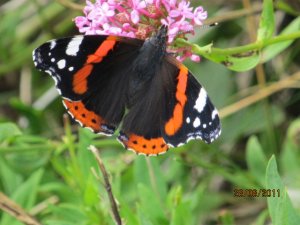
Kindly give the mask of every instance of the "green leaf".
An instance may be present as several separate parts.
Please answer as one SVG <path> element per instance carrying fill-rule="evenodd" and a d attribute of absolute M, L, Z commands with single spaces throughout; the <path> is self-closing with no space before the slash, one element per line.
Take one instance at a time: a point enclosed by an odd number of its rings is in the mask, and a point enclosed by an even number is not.
<path fill-rule="evenodd" d="M 74 225 L 74 222 L 64 221 L 60 219 L 55 219 L 57 220 L 53 219 L 48 219 L 50 220 L 45 220 L 43 223 L 43 224 L 48 225 L 59 225 L 57 224 L 62 225 Z M 78 224 L 77 222 L 76 224 Z"/>
<path fill-rule="evenodd" d="M 227 52 L 219 49 L 217 49 L 215 47 L 214 51 L 213 51 L 209 53 L 201 52 L 201 56 L 202 55 L 206 58 L 214 62 L 222 64 L 228 68 L 234 71 L 240 72 L 249 70 L 253 68 L 259 63 L 260 59 L 260 52 L 256 51 L 248 51 L 238 54 L 231 54 Z"/>
<path fill-rule="evenodd" d="M 279 54 L 291 45 L 295 40 L 287 40 L 289 41 L 284 41 L 265 47 L 262 53 L 261 62 L 264 63 L 275 57 L 275 56 Z M 290 23 L 280 34 L 280 35 L 284 35 L 291 34 L 291 33 L 299 31 L 300 23 L 300 17 L 298 17 Z"/>
<path fill-rule="evenodd" d="M 95 136 L 95 134 L 91 132 L 87 129 L 82 128 L 80 129 L 79 130 L 79 137 L 78 150 L 77 157 L 80 168 L 83 174 L 89 174 L 91 171 L 91 167 L 98 168 L 98 166 L 94 156 L 93 155 L 88 149 L 88 148 L 91 144 Z"/>
<path fill-rule="evenodd" d="M 250 224 L 253 225 L 265 225 L 267 220 L 269 219 L 269 217 L 268 210 L 263 210 L 258 216 L 254 222 Z"/>
<path fill-rule="evenodd" d="M 0 143 L 9 139 L 10 138 L 17 136 L 22 134 L 22 133 L 18 127 L 13 123 L 7 122 L 9 123 L 1 123 L 0 126 Z M 1 149 L 0 151 L 1 153 Z"/>
<path fill-rule="evenodd" d="M 300 186 L 299 174 L 300 168 L 299 159 L 300 153 L 299 155 L 300 143 L 298 137 L 299 137 L 300 123 L 300 119 L 298 119 L 291 123 L 291 124 L 288 129 L 286 139 L 284 143 L 283 150 L 281 154 L 280 159 L 281 164 L 280 164 L 284 174 L 286 175 L 286 179 L 284 179 L 292 185 L 298 187 Z"/>
<path fill-rule="evenodd" d="M 0 156 L 0 182 L 3 187 L 4 191 L 7 195 L 11 195 L 19 186 L 22 183 L 23 179 L 21 175 L 17 173 L 9 167 L 7 163 L 4 159 L 4 158 Z"/>
<path fill-rule="evenodd" d="M 230 69 L 234 71 L 240 72 L 249 70 L 255 67 L 259 63 L 260 59 L 260 52 L 254 51 L 249 51 L 251 52 L 247 52 L 239 54 L 229 55 L 226 59 L 226 60 L 222 62 L 222 63 Z"/>
<path fill-rule="evenodd" d="M 178 205 L 173 208 L 172 213 L 171 223 L 169 224 L 174 225 L 191 224 L 193 224 L 192 221 L 193 216 L 191 211 L 190 208 L 191 207 L 189 202 L 180 202 Z"/>
<path fill-rule="evenodd" d="M 160 200 L 158 199 L 151 189 L 143 184 L 139 184 L 138 187 L 138 193 L 140 201 L 140 206 L 141 212 L 145 215 L 147 215 L 151 222 L 154 224 L 166 225 L 169 224 L 167 219 L 165 216 L 165 211 L 161 204 Z"/>
<path fill-rule="evenodd" d="M 122 219 L 123 217 L 126 221 L 126 224 L 135 225 L 139 225 L 138 218 L 138 216 L 136 212 L 131 209 L 133 208 L 128 205 L 128 202 L 122 202 L 121 198 L 120 200 L 121 206 L 119 210 L 120 210 L 120 214 Z"/>
<path fill-rule="evenodd" d="M 274 13 L 273 0 L 264 0 L 263 3 L 263 10 L 261 16 L 260 23 L 257 36 L 257 41 L 260 41 L 267 40 L 272 37 L 275 27 L 275 22 Z"/>
<path fill-rule="evenodd" d="M 139 224 L 142 225 L 154 225 L 157 223 L 152 223 L 148 217 L 150 216 L 145 212 L 143 212 L 139 204 L 137 204 L 137 212 L 139 219 Z"/>
<path fill-rule="evenodd" d="M 277 0 L 276 3 L 276 9 L 284 12 L 289 15 L 298 16 L 300 15 L 299 8 L 300 7 L 294 7 L 297 6 L 298 2 L 296 1 L 279 0 Z"/>
<path fill-rule="evenodd" d="M 220 220 L 222 225 L 232 225 L 236 224 L 234 222 L 234 218 L 232 214 L 228 211 L 223 212 L 220 216 Z"/>
<path fill-rule="evenodd" d="M 163 201 L 165 201 L 167 194 L 167 187 L 166 183 L 165 178 L 164 178 L 158 163 L 158 159 L 153 157 L 149 158 L 145 158 L 144 156 L 139 156 L 135 161 L 134 167 L 135 173 L 135 177 L 136 185 L 141 184 L 143 184 L 151 188 L 154 193 Z"/>
<path fill-rule="evenodd" d="M 42 169 L 39 169 L 30 176 L 25 182 L 21 184 L 11 197 L 14 201 L 15 201 L 25 209 L 27 210 L 32 208 L 36 202 L 37 193 L 38 189 L 42 176 L 44 172 Z M 7 214 L 4 214 L 1 220 L 0 224 L 13 224 L 16 219 Z"/>
<path fill-rule="evenodd" d="M 251 174 L 255 177 L 259 184 L 263 187 L 265 187 L 265 172 L 267 164 L 267 160 L 265 156 L 262 148 L 258 140 L 255 136 L 252 136 L 249 140 L 247 144 L 246 151 L 246 156 L 247 164 L 249 168 Z"/>
<path fill-rule="evenodd" d="M 84 210 L 81 209 L 80 206 L 66 203 L 63 203 L 58 206 L 54 206 L 52 205 L 49 207 L 51 211 L 53 218 L 59 218 L 58 222 L 59 221 L 62 221 L 62 224 L 74 224 L 83 225 L 88 223 L 86 223 L 88 219 L 85 213 L 84 214 Z M 45 224 L 53 224 L 50 219 L 50 223 L 49 221 Z M 60 222 L 57 224 L 61 224 Z"/>
<path fill-rule="evenodd" d="M 97 186 L 97 182 L 95 180 L 94 175 L 90 172 L 91 173 L 87 173 L 87 177 L 85 179 L 85 186 L 83 192 L 84 192 L 83 196 L 85 205 L 93 207 L 95 205 L 99 202 L 99 195 L 98 191 L 99 191 Z"/>
<path fill-rule="evenodd" d="M 298 225 L 300 220 L 300 216 L 293 207 L 292 203 L 278 173 L 276 161 L 274 156 L 272 156 L 268 164 L 266 174 L 266 188 L 268 189 L 275 190 L 275 196 L 271 195 L 272 196 L 267 198 L 269 212 L 273 223 L 273 225 Z M 278 192 L 279 194 L 281 196 L 278 196 Z"/>
<path fill-rule="evenodd" d="M 182 189 L 181 187 L 177 187 L 170 190 L 168 197 L 168 208 L 172 210 L 170 225 L 174 225 L 189 224 L 193 224 L 192 219 L 193 221 L 192 208 L 191 204 L 192 206 L 191 200 L 187 201 L 183 201 L 182 198 Z"/>

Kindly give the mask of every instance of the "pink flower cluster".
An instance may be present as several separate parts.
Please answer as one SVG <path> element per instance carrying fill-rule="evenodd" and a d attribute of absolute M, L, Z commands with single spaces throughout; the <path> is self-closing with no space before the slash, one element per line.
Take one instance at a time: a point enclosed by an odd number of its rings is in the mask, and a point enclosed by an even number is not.
<path fill-rule="evenodd" d="M 186 0 L 96 0 L 94 4 L 91 1 L 87 0 L 86 5 L 83 11 L 86 16 L 79 16 L 75 18 L 75 22 L 80 32 L 88 35 L 93 34 L 115 35 L 143 39 L 150 37 L 153 33 L 159 29 L 161 25 L 168 25 L 168 42 L 169 50 L 178 54 L 178 59 L 182 61 L 188 57 L 195 61 L 199 61 L 200 57 L 191 53 L 190 49 L 186 48 L 176 48 L 170 44 L 178 37 L 185 38 L 185 34 L 194 34 L 194 25 L 200 25 L 201 27 L 203 20 L 207 19 L 207 12 L 201 7 L 194 8 L 190 6 L 190 2 Z"/>

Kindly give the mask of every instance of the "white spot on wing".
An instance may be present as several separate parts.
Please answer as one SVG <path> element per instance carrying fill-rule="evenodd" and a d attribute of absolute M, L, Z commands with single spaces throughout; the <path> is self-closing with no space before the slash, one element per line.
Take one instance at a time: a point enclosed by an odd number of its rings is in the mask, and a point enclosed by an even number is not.
<path fill-rule="evenodd" d="M 58 81 L 57 77 L 54 76 L 52 77 L 55 82 L 56 87 L 58 85 Z"/>
<path fill-rule="evenodd" d="M 190 124 L 188 123 L 190 123 L 190 118 L 188 116 L 186 119 L 186 123 Z"/>
<path fill-rule="evenodd" d="M 212 119 L 213 121 L 218 114 L 218 112 L 215 108 L 212 113 Z"/>
<path fill-rule="evenodd" d="M 201 88 L 200 92 L 199 93 L 198 97 L 195 103 L 194 107 L 199 113 L 202 112 L 206 104 L 207 98 L 207 94 L 205 90 L 203 89 L 205 88 Z"/>
<path fill-rule="evenodd" d="M 74 67 L 69 67 L 68 69 L 69 71 L 73 71 L 74 69 Z"/>
<path fill-rule="evenodd" d="M 201 123 L 199 117 L 196 117 L 196 118 L 193 123 L 193 127 L 195 128 L 199 127 Z"/>
<path fill-rule="evenodd" d="M 55 59 L 53 58 L 51 58 L 51 62 L 55 62 Z"/>
<path fill-rule="evenodd" d="M 208 126 L 205 124 L 203 124 L 203 128 L 206 128 Z"/>
<path fill-rule="evenodd" d="M 58 68 L 61 69 L 65 68 L 66 62 L 66 61 L 67 60 L 63 59 L 57 62 L 57 64 Z"/>
<path fill-rule="evenodd" d="M 83 36 L 77 36 L 73 38 L 69 43 L 66 50 L 66 54 L 72 56 L 76 56 L 83 39 Z"/>
<path fill-rule="evenodd" d="M 45 72 L 51 75 L 52 77 L 53 75 L 53 74 L 51 70 L 45 70 Z"/>
<path fill-rule="evenodd" d="M 51 41 L 50 44 L 50 50 L 52 50 L 56 45 L 56 41 Z"/>

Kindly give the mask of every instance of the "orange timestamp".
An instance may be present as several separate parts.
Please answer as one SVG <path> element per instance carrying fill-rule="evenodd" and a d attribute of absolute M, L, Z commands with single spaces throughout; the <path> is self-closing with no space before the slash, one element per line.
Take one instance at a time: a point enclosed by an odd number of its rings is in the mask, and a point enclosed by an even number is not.
<path fill-rule="evenodd" d="M 237 188 L 233 190 L 233 193 L 234 197 L 280 197 L 280 189 L 239 189 Z"/>

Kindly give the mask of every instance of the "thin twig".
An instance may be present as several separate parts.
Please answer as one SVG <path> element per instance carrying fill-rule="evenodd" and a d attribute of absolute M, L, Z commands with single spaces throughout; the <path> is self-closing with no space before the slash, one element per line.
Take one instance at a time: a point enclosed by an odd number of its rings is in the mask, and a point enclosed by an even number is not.
<path fill-rule="evenodd" d="M 89 150 L 91 150 L 95 157 L 97 161 L 99 167 L 104 179 L 105 187 L 106 190 L 108 194 L 112 210 L 115 221 L 117 225 L 122 225 L 122 221 L 119 213 L 116 201 L 112 192 L 111 184 L 110 184 L 107 172 L 104 165 L 99 153 L 98 149 L 95 146 L 91 145 L 90 147 L 89 145 Z"/>
<path fill-rule="evenodd" d="M 13 201 L 3 193 L 1 191 L 0 193 L 0 209 L 1 209 L 17 219 L 19 221 L 27 225 L 42 225 L 36 219 L 27 213 L 26 213 L 24 209 Z"/>
<path fill-rule="evenodd" d="M 298 72 L 286 78 L 281 80 L 275 83 L 265 87 L 255 92 L 256 93 L 232 104 L 220 110 L 220 117 L 223 118 L 228 116 L 240 110 L 269 96 L 273 94 L 286 88 L 289 88 L 294 86 L 294 84 L 298 83 L 300 80 L 300 72 Z"/>
<path fill-rule="evenodd" d="M 59 198 L 58 197 L 54 195 L 55 196 L 52 196 L 48 198 L 42 202 L 41 202 L 35 206 L 35 207 L 30 210 L 30 214 L 32 215 L 36 215 L 49 207 L 49 205 L 53 205 L 58 203 L 59 202 Z"/>
<path fill-rule="evenodd" d="M 23 67 L 22 71 L 21 69 L 20 83 L 20 87 L 19 89 L 20 95 L 19 97 L 22 102 L 29 105 L 30 103 L 31 105 L 32 97 L 32 90 L 33 90 L 31 86 L 32 82 L 32 74 L 29 68 L 30 67 Z"/>

